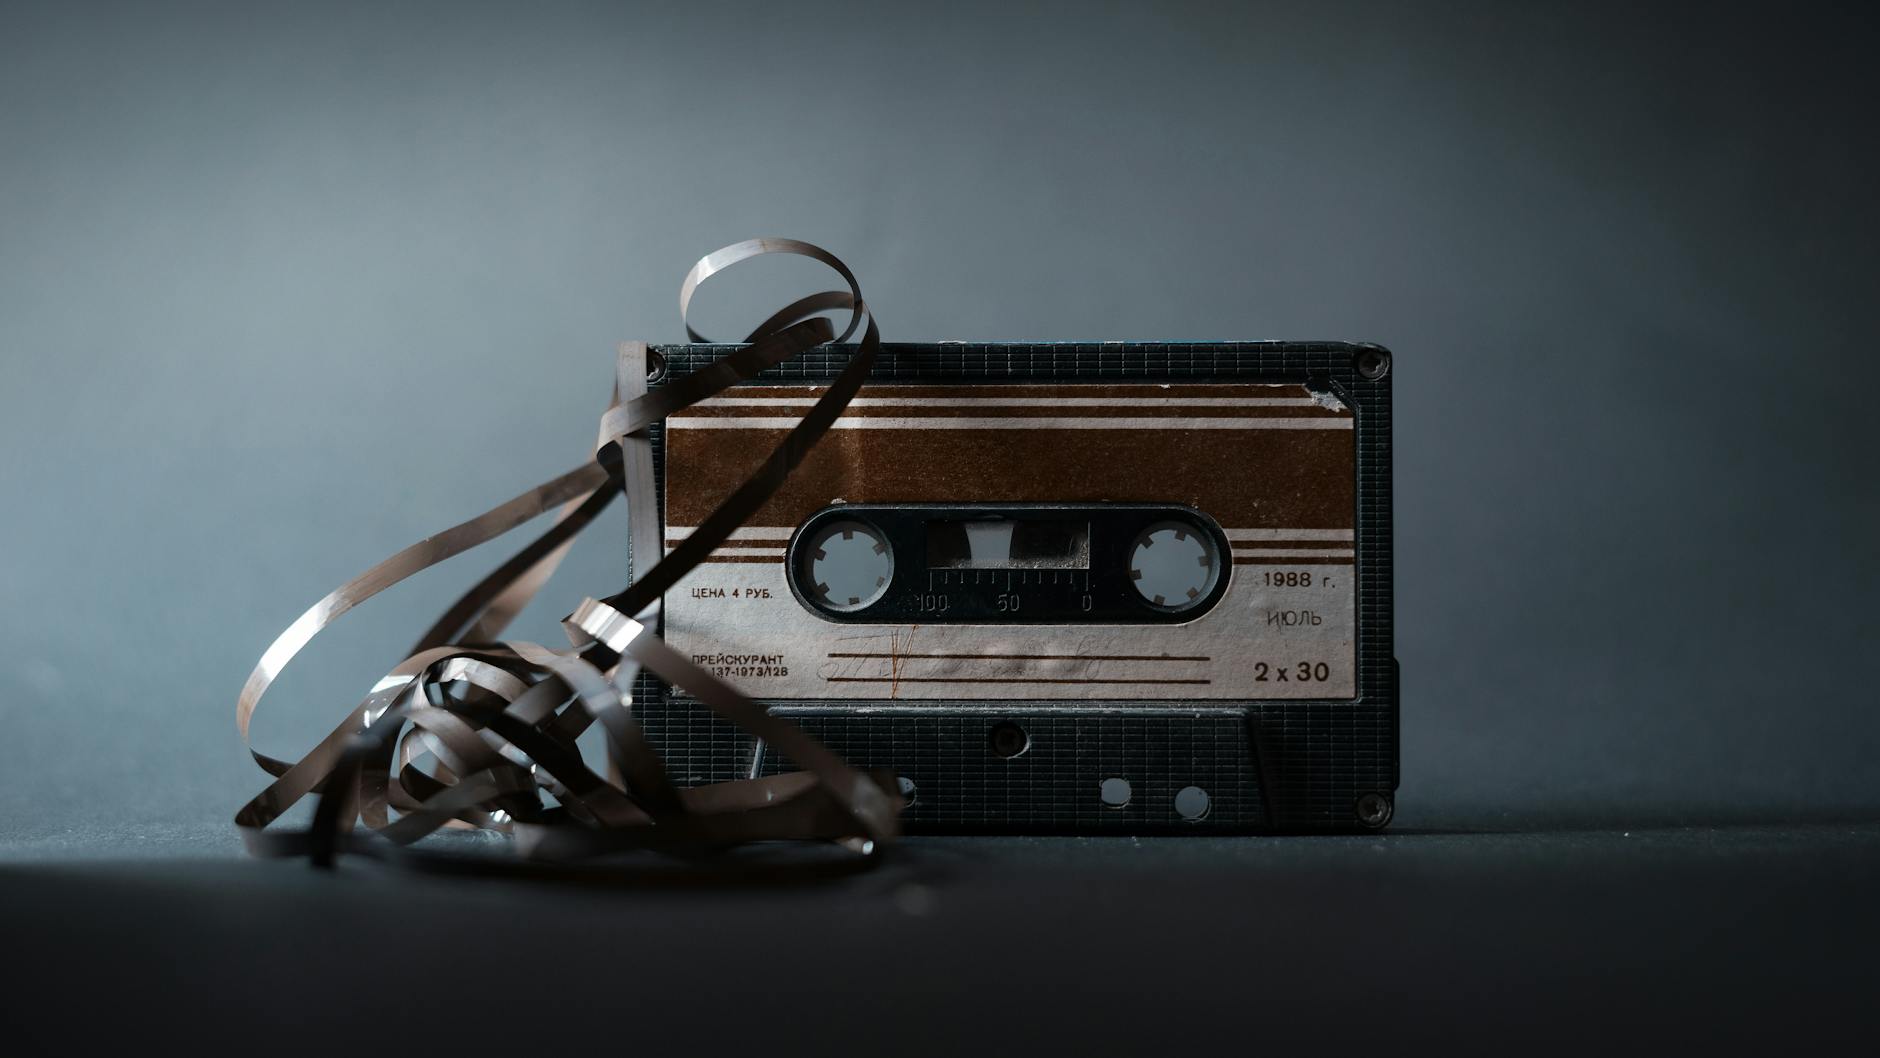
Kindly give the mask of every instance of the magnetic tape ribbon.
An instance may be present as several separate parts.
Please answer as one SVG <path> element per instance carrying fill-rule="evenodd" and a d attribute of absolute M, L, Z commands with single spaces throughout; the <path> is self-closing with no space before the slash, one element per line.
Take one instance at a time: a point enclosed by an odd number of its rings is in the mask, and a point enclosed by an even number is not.
<path fill-rule="evenodd" d="M 389 855 L 446 826 L 509 831 L 525 858 L 559 861 L 637 847 L 689 853 L 766 839 L 832 839 L 866 852 L 895 837 L 900 802 L 891 777 L 859 772 L 800 729 L 766 710 L 662 642 L 656 631 L 662 594 L 701 562 L 772 495 L 857 393 L 880 351 L 879 329 L 848 266 L 819 247 L 792 240 L 758 238 L 720 249 L 698 261 L 681 284 L 680 309 L 690 340 L 705 342 L 688 320 L 692 296 L 703 282 L 734 264 L 769 253 L 806 256 L 833 268 L 848 285 L 786 305 L 717 362 L 648 392 L 648 346 L 625 342 L 617 355 L 615 384 L 591 461 L 396 554 L 331 592 L 301 615 L 265 652 L 239 695 L 235 719 L 251 755 L 275 779 L 234 818 L 250 852 L 265 856 L 305 855 L 324 865 L 343 853 Z M 254 749 L 249 731 L 257 706 L 282 669 L 318 632 L 379 591 L 559 507 L 555 524 L 461 596 L 333 731 L 297 762 L 278 760 Z M 648 426 L 818 345 L 862 335 L 847 366 L 758 469 L 669 554 L 663 554 Z M 676 787 L 633 714 L 630 687 L 643 669 L 676 686 L 793 761 L 801 771 L 688 788 Z M 563 623 L 572 645 L 558 650 L 499 637 L 552 574 L 574 539 L 614 498 L 626 498 L 634 581 L 607 599 L 585 599 Z M 575 740 L 597 722 L 605 736 L 607 775 L 589 769 Z M 310 794 L 318 797 L 311 826 L 296 830 L 272 825 Z M 848 324 L 839 336 L 822 312 L 848 310 Z"/>

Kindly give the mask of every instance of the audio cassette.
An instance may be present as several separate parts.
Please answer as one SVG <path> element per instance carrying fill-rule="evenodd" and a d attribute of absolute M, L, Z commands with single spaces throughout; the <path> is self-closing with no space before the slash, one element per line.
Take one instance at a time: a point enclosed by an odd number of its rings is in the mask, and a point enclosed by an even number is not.
<path fill-rule="evenodd" d="M 883 344 L 869 382 L 757 514 L 664 594 L 663 635 L 674 650 L 825 743 L 856 766 L 896 776 L 909 831 L 1107 833 L 1376 830 L 1390 822 L 1399 777 L 1398 669 L 1392 654 L 1391 355 L 1378 345 L 1342 343 L 1254 343 Z M 853 346 L 824 345 L 673 415 L 650 431 L 668 553 L 749 476 L 856 353 Z M 687 696 L 644 674 L 636 685 L 636 711 L 678 781 L 702 783 L 777 775 L 793 765 Z M 654 346 L 659 385 L 713 363 L 729 346 Z"/>

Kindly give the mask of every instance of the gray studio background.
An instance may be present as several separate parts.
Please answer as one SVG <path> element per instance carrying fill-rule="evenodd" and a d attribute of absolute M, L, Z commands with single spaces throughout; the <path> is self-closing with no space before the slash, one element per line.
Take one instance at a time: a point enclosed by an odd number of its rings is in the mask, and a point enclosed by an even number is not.
<path fill-rule="evenodd" d="M 1867 340 L 1875 269 L 1872 135 L 1858 99 L 1867 27 L 1796 11 L 1604 10 L 1595 5 L 700 5 L 7 5 L 0 12 L 0 608 L 1 832 L 16 855 L 237 847 L 227 816 L 263 782 L 233 733 L 232 700 L 258 653 L 308 602 L 390 552 L 575 464 L 587 453 L 619 338 L 677 339 L 678 278 L 701 252 L 759 233 L 826 244 L 854 265 L 890 339 L 1376 339 L 1396 349 L 1398 634 L 1405 698 L 1400 826 L 1843 818 L 1880 809 L 1873 661 L 1879 511 L 1869 438 L 1879 375 Z M 295 756 L 336 720 L 451 595 L 497 559 L 487 550 L 393 592 L 347 620 L 289 670 L 258 723 L 261 748 Z M 522 630 L 545 638 L 572 601 L 619 587 L 618 548 L 605 539 L 579 550 Z M 708 291 L 704 322 L 727 336 L 816 273 L 757 267 L 734 297 Z"/>

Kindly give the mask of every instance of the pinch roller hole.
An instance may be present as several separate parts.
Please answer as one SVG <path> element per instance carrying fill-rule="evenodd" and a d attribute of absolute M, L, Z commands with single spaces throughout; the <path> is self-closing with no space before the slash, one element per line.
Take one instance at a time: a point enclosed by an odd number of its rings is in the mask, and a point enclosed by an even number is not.
<path fill-rule="evenodd" d="M 994 726 L 989 733 L 988 744 L 991 751 L 995 756 L 1009 759 L 1023 754 L 1029 748 L 1029 738 L 1023 728 L 1013 722 L 1003 722 Z"/>

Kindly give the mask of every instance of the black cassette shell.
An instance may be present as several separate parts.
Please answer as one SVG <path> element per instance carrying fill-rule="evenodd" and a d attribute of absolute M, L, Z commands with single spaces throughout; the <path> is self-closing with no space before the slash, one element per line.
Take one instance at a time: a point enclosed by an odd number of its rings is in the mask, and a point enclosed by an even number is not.
<path fill-rule="evenodd" d="M 1332 698 L 1054 701 L 1029 700 L 763 699 L 860 767 L 891 769 L 912 793 L 904 820 L 911 832 L 1109 833 L 1298 832 L 1376 829 L 1389 821 L 1399 778 L 1398 669 L 1392 653 L 1391 354 L 1379 345 L 1338 342 L 1180 343 L 886 344 L 869 383 L 972 386 L 1035 383 L 1100 386 L 1229 383 L 1293 384 L 1332 397 L 1350 411 L 1353 436 L 1351 565 L 1355 592 L 1353 696 Z M 636 711 L 680 782 L 704 782 L 791 769 L 791 764 L 654 679 L 640 678 Z M 850 360 L 852 347 L 818 348 L 750 382 L 751 387 L 827 382 Z M 722 345 L 656 346 L 669 379 L 703 366 L 726 350 Z M 663 503 L 669 489 L 664 428 L 652 430 Z M 1001 753 L 1017 730 L 1023 752 Z"/>

